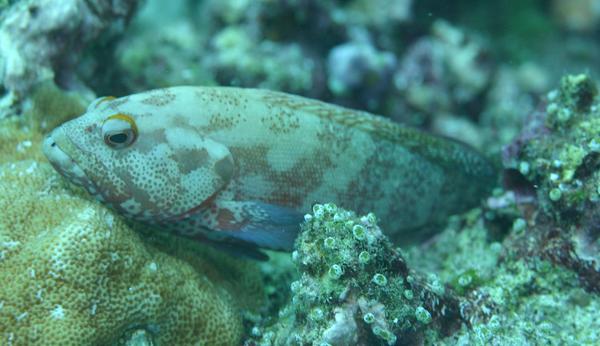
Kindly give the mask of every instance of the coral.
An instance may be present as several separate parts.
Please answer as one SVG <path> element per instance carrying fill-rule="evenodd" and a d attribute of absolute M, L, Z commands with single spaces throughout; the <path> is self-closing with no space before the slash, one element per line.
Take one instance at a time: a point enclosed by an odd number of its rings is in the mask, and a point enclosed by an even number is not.
<path fill-rule="evenodd" d="M 598 110 L 595 84 L 588 75 L 571 75 L 563 78 L 558 89 L 549 93 L 546 102 L 530 115 L 521 133 L 503 152 L 506 174 L 506 189 L 499 189 L 488 200 L 481 212 L 472 212 L 450 222 L 449 227 L 432 241 L 406 250 L 408 260 L 418 269 L 438 273 L 441 281 L 453 287 L 459 296 L 461 316 L 466 322 L 458 333 L 440 340 L 436 335 L 428 339 L 427 343 L 452 345 L 525 344 L 596 344 L 598 323 L 594 312 L 600 303 L 597 294 L 600 290 L 600 271 L 598 253 L 598 185 L 596 144 Z M 427 259 L 419 255 L 426 252 Z"/>
<path fill-rule="evenodd" d="M 292 282 L 298 280 L 298 274 L 294 264 L 289 253 L 276 252 L 272 251 L 265 251 L 269 257 L 269 261 L 259 262 L 259 268 L 263 276 L 264 290 L 267 297 L 263 310 L 266 313 L 253 320 L 255 324 L 262 320 L 265 321 L 276 318 L 278 311 L 290 298 L 291 293 L 289 289 Z"/>
<path fill-rule="evenodd" d="M 327 59 L 328 87 L 331 92 L 340 98 L 340 103 L 349 106 L 364 104 L 377 100 L 391 88 L 391 76 L 396 67 L 396 58 L 394 54 L 388 51 L 377 51 L 366 38 L 353 40 L 333 47 L 329 52 Z"/>
<path fill-rule="evenodd" d="M 64 122 L 84 113 L 88 103 L 77 93 L 64 91 L 59 88 L 52 82 L 41 82 L 32 87 L 29 97 L 29 102 L 26 103 L 24 116 L 34 131 L 46 133 L 53 129 Z"/>
<path fill-rule="evenodd" d="M 447 228 L 430 242 L 406 248 L 407 259 L 416 270 L 436 273 L 440 281 L 453 287 L 460 302 L 460 312 L 463 322 L 459 331 L 449 336 L 443 337 L 427 334 L 425 344 L 446 345 L 489 345 L 596 344 L 598 323 L 596 312 L 600 304 L 597 294 L 586 291 L 590 284 L 581 281 L 580 275 L 574 270 L 551 260 L 539 252 L 539 242 L 528 240 L 545 234 L 544 229 L 528 224 L 525 219 L 518 217 L 519 212 L 510 193 L 500 190 L 486 204 L 487 210 L 474 210 L 459 217 L 453 217 Z M 506 228 L 502 234 L 494 233 L 494 227 Z M 526 255 L 516 250 L 524 248 L 532 248 Z"/>
<path fill-rule="evenodd" d="M 82 93 L 92 94 L 78 79 L 74 72 L 80 54 L 85 45 L 95 40 L 103 33 L 112 30 L 121 30 L 137 6 L 137 0 L 108 1 L 104 0 L 85 1 L 73 0 L 29 0 L 17 2 L 3 12 L 0 27 L 0 68 L 3 72 L 0 79 L 7 92 L 2 103 L 4 116 L 12 111 L 8 106 L 18 109 L 15 105 L 19 103 L 38 82 L 57 80 L 64 87 L 75 89 Z"/>
<path fill-rule="evenodd" d="M 37 161 L 45 161 L 44 156 L 41 150 L 41 145 L 42 135 L 38 132 L 33 130 L 24 119 L 12 117 L 7 119 L 0 120 L 0 164 L 4 164 L 29 159 L 34 159 Z"/>
<path fill-rule="evenodd" d="M 600 128 L 600 112 L 598 108 L 597 90 L 594 82 L 586 75 L 571 75 L 562 78 L 559 89 L 548 93 L 548 99 L 544 109 L 536 116 L 544 121 L 538 121 L 534 124 L 535 128 L 523 130 L 524 134 L 505 152 L 504 161 L 506 167 L 516 169 L 532 184 L 538 186 L 537 191 L 538 200 L 544 210 L 551 212 L 557 217 L 571 213 L 581 216 L 588 210 L 596 205 L 600 177 L 597 173 L 598 153 L 600 146 L 597 142 L 597 134 Z"/>
<path fill-rule="evenodd" d="M 230 26 L 218 32 L 211 41 L 211 45 L 213 54 L 209 55 L 204 59 L 206 64 L 213 72 L 217 81 L 221 84 L 229 83 L 242 86 L 253 86 L 278 90 L 288 90 L 292 92 L 299 92 L 310 89 L 313 85 L 315 71 L 313 59 L 306 56 L 301 46 L 295 43 L 286 44 L 267 40 L 260 41 L 250 36 L 243 27 Z"/>
<path fill-rule="evenodd" d="M 161 344 L 239 344 L 243 331 L 241 311 L 256 312 L 262 305 L 264 293 L 260 274 L 254 263 L 239 260 L 210 249 L 145 229 L 134 232 L 122 219 L 98 204 L 85 199 L 80 190 L 71 190 L 47 163 L 33 160 L 15 161 L 26 156 L 37 157 L 40 135 L 19 128 L 18 123 L 5 120 L 1 130 L 9 134 L 1 137 L 0 190 L 0 207 L 3 211 L 0 220 L 0 303 L 0 343 L 10 345 L 33 344 L 132 344 L 135 340 Z M 13 149 L 25 140 L 31 141 L 31 146 L 22 145 L 23 152 Z"/>
<path fill-rule="evenodd" d="M 434 118 L 430 128 L 435 133 L 447 136 L 447 137 L 459 139 L 464 142 L 479 150 L 483 148 L 484 137 L 482 136 L 481 131 L 473 122 L 466 118 L 447 114 L 448 115 L 439 115 Z"/>
<path fill-rule="evenodd" d="M 515 69 L 511 66 L 504 65 L 499 67 L 484 100 L 486 104 L 480 115 L 479 124 L 480 131 L 479 136 L 483 139 L 481 148 L 487 152 L 496 155 L 521 132 L 524 122 L 524 115 L 533 113 L 538 100 L 537 94 L 548 90 L 549 86 L 547 71 L 531 62 L 529 65 L 522 65 Z M 525 124 L 528 128 L 532 121 L 537 120 L 530 118 Z"/>
<path fill-rule="evenodd" d="M 561 81 L 559 88 L 548 93 L 546 102 L 530 118 L 537 120 L 524 128 L 521 135 L 504 151 L 504 162 L 509 178 L 507 187 L 519 195 L 526 191 L 530 198 L 520 198 L 519 205 L 527 226 L 524 232 L 515 233 L 509 238 L 510 250 L 517 258 L 539 258 L 564 267 L 575 273 L 582 287 L 589 291 L 600 292 L 600 258 L 598 254 L 600 235 L 598 223 L 600 212 L 600 175 L 598 171 L 600 160 L 597 134 L 600 129 L 600 116 L 596 84 L 587 74 L 565 76 Z"/>
<path fill-rule="evenodd" d="M 239 0 L 191 2 L 182 2 L 163 11 L 161 1 L 150 0 L 133 20 L 129 33 L 124 36 L 117 50 L 115 66 L 108 66 L 111 79 L 87 77 L 86 82 L 100 90 L 110 91 L 109 87 L 127 87 L 125 93 L 160 86 L 183 84 L 224 85 L 267 88 L 295 93 L 373 111 L 385 109 L 384 100 L 393 88 L 390 82 L 395 68 L 395 53 L 390 50 L 402 45 L 387 36 L 397 35 L 396 29 L 410 21 L 412 0 L 342 1 L 272 1 L 268 2 Z M 165 29 L 157 34 L 154 29 L 158 24 Z M 386 41 L 383 45 L 380 38 Z"/>
<path fill-rule="evenodd" d="M 206 44 L 207 36 L 205 31 L 197 29 L 196 25 L 206 20 L 197 19 L 189 14 L 196 12 L 191 7 L 189 1 L 178 1 L 163 7 L 163 1 L 149 0 L 133 18 L 129 27 L 116 49 L 114 65 L 105 65 L 97 66 L 97 71 L 88 71 L 85 77 L 89 84 L 94 85 L 96 90 L 105 94 L 115 95 L 115 84 L 123 94 L 128 94 L 133 91 L 144 90 L 149 86 L 156 87 L 166 87 L 178 85 L 211 85 L 215 84 L 214 78 L 204 66 L 198 62 L 199 58 L 198 53 L 203 50 L 202 44 Z M 100 71 L 106 72 L 101 74 L 105 78 L 99 79 L 98 75 Z M 158 26 L 162 27 L 160 31 L 153 30 Z"/>
<path fill-rule="evenodd" d="M 395 86 L 411 108 L 431 116 L 433 113 L 454 111 L 462 104 L 473 102 L 491 82 L 492 64 L 486 57 L 486 50 L 481 43 L 461 30 L 442 20 L 437 20 L 432 27 L 432 35 L 420 39 L 411 46 L 401 61 L 400 66 L 395 75 Z"/>
<path fill-rule="evenodd" d="M 451 292 L 443 286 L 435 275 L 425 278 L 408 268 L 399 249 L 394 248 L 378 227 L 374 214 L 359 217 L 332 204 L 316 204 L 313 208 L 313 213 L 306 215 L 302 233 L 297 240 L 292 257 L 300 272 L 300 278 L 291 284 L 292 300 L 280 311 L 278 323 L 254 327 L 261 338 L 253 342 L 262 345 L 316 344 L 327 345 L 387 345 L 413 343 L 423 340 L 425 331 L 431 333 L 436 331 L 443 335 L 449 332 L 459 321 L 458 305 Z"/>
<path fill-rule="evenodd" d="M 126 94 L 155 87 L 181 84 L 224 85 L 265 88 L 286 91 L 354 108 L 366 110 L 414 125 L 421 126 L 440 134 L 461 139 L 493 155 L 517 133 L 522 116 L 531 109 L 535 94 L 546 90 L 550 73 L 545 64 L 529 61 L 517 65 L 497 63 L 494 44 L 489 44 L 483 36 L 466 26 L 441 19 L 427 19 L 432 13 L 414 18 L 412 10 L 438 9 L 436 4 L 415 6 L 411 0 L 395 1 L 254 1 L 237 0 L 192 2 L 183 1 L 165 11 L 160 1 L 150 0 L 133 19 L 131 28 L 120 41 L 113 64 L 86 76 L 86 83 L 102 94 Z M 481 6 L 464 0 L 464 8 Z M 531 11 L 537 10 L 533 5 L 521 5 Z M 153 29 L 158 26 L 163 29 L 158 33 Z M 448 4 L 449 12 L 456 6 Z"/>
<path fill-rule="evenodd" d="M 469 329 L 466 325 L 458 333 L 442 340 L 432 341 L 437 345 L 531 345 L 548 344 L 591 345 L 597 343 L 597 331 L 600 325 L 595 316 L 600 305 L 600 300 L 594 295 L 586 292 L 577 285 L 576 274 L 554 266 L 548 262 L 540 261 L 525 262 L 511 260 L 493 271 L 493 279 L 470 294 L 471 299 L 479 304 L 485 303 L 488 309 L 486 318 L 472 323 Z"/>
<path fill-rule="evenodd" d="M 81 114 L 86 110 L 81 98 L 78 94 L 65 92 L 61 90 L 51 82 L 42 82 L 32 88 L 28 101 L 25 105 L 26 113 L 19 117 L 11 117 L 1 120 L 0 127 L 0 163 L 6 163 L 19 161 L 27 159 L 33 159 L 39 162 L 46 161 L 42 153 L 40 145 L 43 134 L 63 122 Z"/>
<path fill-rule="evenodd" d="M 436 237 L 434 241 L 422 245 L 410 247 L 405 250 L 405 255 L 412 266 L 424 272 L 437 273 L 440 281 L 448 283 L 459 293 L 465 292 L 475 287 L 480 282 L 491 279 L 487 276 L 496 266 L 502 250 L 502 244 L 497 241 L 489 241 L 488 229 L 485 225 L 481 209 L 475 209 L 461 217 L 452 217 L 444 231 Z M 422 256 L 423 253 L 434 254 L 436 256 Z"/>

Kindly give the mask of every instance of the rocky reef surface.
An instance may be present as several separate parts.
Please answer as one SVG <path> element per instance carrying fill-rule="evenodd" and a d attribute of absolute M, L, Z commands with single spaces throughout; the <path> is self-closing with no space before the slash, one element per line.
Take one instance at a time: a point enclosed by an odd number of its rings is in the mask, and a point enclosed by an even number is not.
<path fill-rule="evenodd" d="M 157 345 L 209 344 L 214 345 L 592 345 L 599 344 L 600 276 L 600 101 L 598 94 L 600 8 L 594 0 L 518 1 L 489 2 L 461 0 L 451 2 L 398 0 L 292 0 L 252 1 L 244 0 L 164 1 L 0 0 L 0 338 L 1 345 L 88 344 Z M 377 225 L 377 212 L 362 216 L 321 200 L 308 214 L 292 254 L 271 252 L 269 261 L 259 264 L 129 224 L 62 180 L 41 154 L 40 144 L 45 132 L 82 113 L 94 96 L 120 96 L 153 88 L 183 84 L 228 85 L 277 89 L 380 114 L 397 121 L 470 143 L 502 168 L 503 176 L 494 192 L 479 207 L 430 230 L 431 238 L 417 243 L 393 244 Z"/>

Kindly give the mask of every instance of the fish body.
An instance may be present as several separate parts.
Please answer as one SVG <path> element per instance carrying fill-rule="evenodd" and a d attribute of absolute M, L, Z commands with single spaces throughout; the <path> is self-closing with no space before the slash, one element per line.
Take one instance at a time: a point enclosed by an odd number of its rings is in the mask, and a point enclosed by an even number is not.
<path fill-rule="evenodd" d="M 128 218 L 162 227 L 191 238 L 224 240 L 232 239 L 260 247 L 289 250 L 305 213 L 317 202 L 333 202 L 347 209 L 363 213 L 374 211 L 388 234 L 398 236 L 473 206 L 488 192 L 496 177 L 492 166 L 477 152 L 458 142 L 426 134 L 371 114 L 279 92 L 255 89 L 182 86 L 153 90 L 120 98 L 101 98 L 94 101 L 83 115 L 58 127 L 44 141 L 44 152 L 55 168 L 74 183 L 82 186 L 99 200 Z"/>

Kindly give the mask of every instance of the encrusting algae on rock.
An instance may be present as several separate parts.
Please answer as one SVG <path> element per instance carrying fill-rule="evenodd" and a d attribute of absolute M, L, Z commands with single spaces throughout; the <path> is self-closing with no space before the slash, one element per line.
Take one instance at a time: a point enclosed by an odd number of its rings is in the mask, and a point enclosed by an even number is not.
<path fill-rule="evenodd" d="M 263 300 L 264 292 L 260 275 L 254 263 L 241 261 L 208 249 L 183 243 L 177 238 L 156 239 L 153 235 L 136 233 L 118 217 L 98 204 L 84 199 L 79 191 L 69 190 L 48 163 L 31 160 L 18 161 L 20 151 L 3 154 L 0 166 L 0 273 L 0 345 L 42 345 L 123 344 L 133 337 L 157 344 L 183 344 L 238 345 L 243 334 L 242 311 L 256 311 Z M 33 157 L 38 157 L 31 148 L 39 148 L 40 135 L 20 130 L 17 121 L 3 120 L 1 131 L 6 131 L 0 141 L 0 151 L 19 144 L 13 139 L 31 138 L 31 144 L 24 149 Z"/>
<path fill-rule="evenodd" d="M 273 325 L 255 327 L 257 340 L 245 344 L 266 346 L 277 345 L 411 345 L 423 342 L 426 333 L 443 335 L 455 329 L 459 324 L 460 319 L 458 302 L 452 293 L 434 276 L 426 278 L 410 269 L 405 261 L 400 249 L 395 248 L 378 227 L 376 217 L 372 214 L 360 216 L 329 203 L 314 205 L 312 213 L 306 215 L 303 230 L 296 242 L 292 257 L 300 273 L 300 278 L 291 283 L 292 300 L 279 312 L 279 318 Z"/>
<path fill-rule="evenodd" d="M 548 92 L 546 104 L 530 116 L 534 121 L 529 123 L 512 145 L 506 148 L 504 160 L 512 181 L 508 188 L 513 189 L 522 210 L 537 208 L 536 212 L 524 212 L 524 220 L 530 227 L 512 242 L 511 250 L 523 257 L 539 256 L 555 264 L 561 265 L 577 273 L 583 287 L 591 291 L 600 292 L 600 270 L 599 265 L 600 233 L 597 228 L 600 217 L 600 137 L 600 101 L 595 81 L 585 74 L 563 76 L 558 89 Z"/>

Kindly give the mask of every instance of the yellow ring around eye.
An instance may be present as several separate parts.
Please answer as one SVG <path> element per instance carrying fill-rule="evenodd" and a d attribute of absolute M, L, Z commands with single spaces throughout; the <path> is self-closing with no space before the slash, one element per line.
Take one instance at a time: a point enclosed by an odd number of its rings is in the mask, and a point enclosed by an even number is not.
<path fill-rule="evenodd" d="M 98 108 L 101 103 L 110 101 L 116 99 L 116 97 L 112 96 L 108 96 L 104 97 L 97 102 L 94 108 Z"/>
<path fill-rule="evenodd" d="M 108 117 L 105 121 L 107 121 L 113 119 L 124 121 L 130 124 L 132 132 L 133 132 L 136 137 L 138 133 L 138 131 L 137 126 L 133 118 L 126 114 L 121 113 L 117 113 Z"/>

